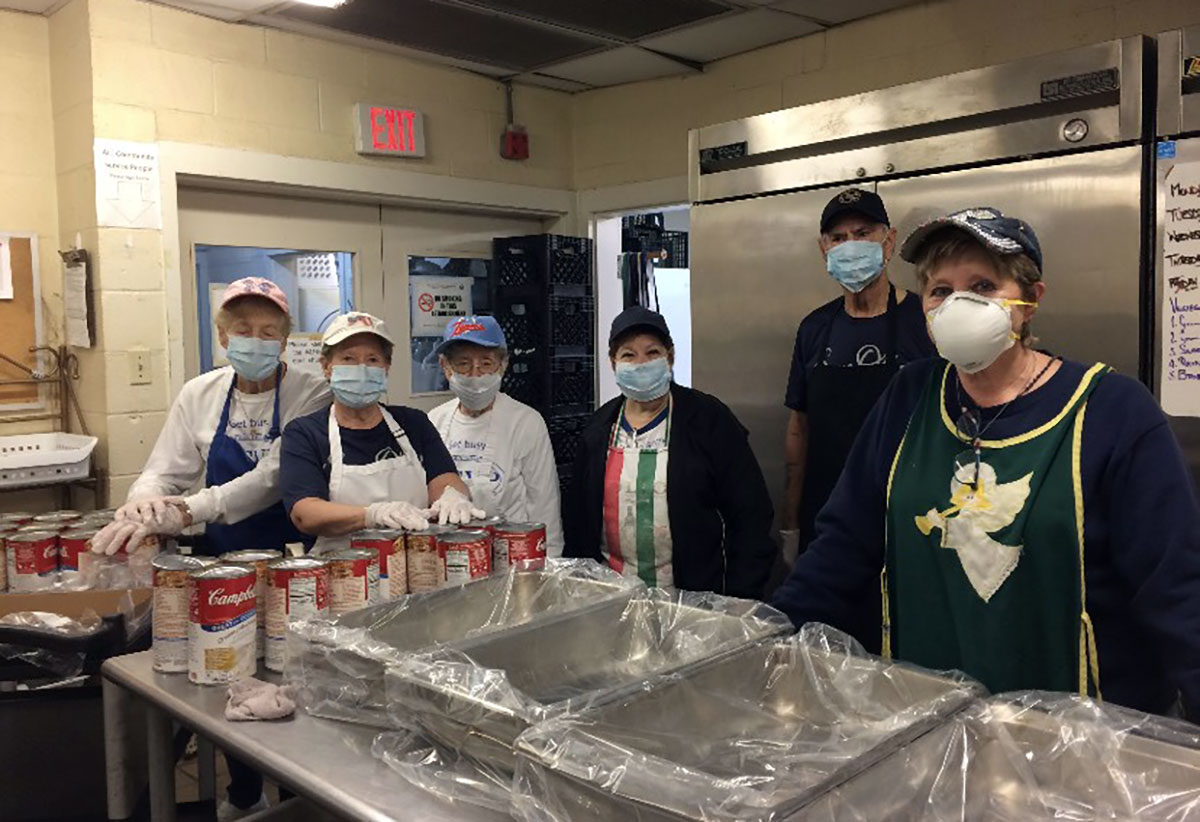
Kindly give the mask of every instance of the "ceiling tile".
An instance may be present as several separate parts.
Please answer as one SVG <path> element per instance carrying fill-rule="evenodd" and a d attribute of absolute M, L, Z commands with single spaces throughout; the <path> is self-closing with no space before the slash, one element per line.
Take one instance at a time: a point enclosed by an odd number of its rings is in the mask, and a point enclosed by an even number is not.
<path fill-rule="evenodd" d="M 231 21 L 241 21 L 252 15 L 279 4 L 270 0 L 160 0 L 162 4 L 208 16 Z"/>
<path fill-rule="evenodd" d="M 356 0 L 338 8 L 330 9 L 294 4 L 282 7 L 270 16 L 304 21 L 431 52 L 518 70 L 526 70 L 593 51 L 604 44 L 583 34 L 575 34 L 463 6 L 443 4 L 432 0 Z"/>
<path fill-rule="evenodd" d="M 514 82 L 562 91 L 575 93 L 591 89 L 594 86 L 539 72 L 529 72 L 511 77 Z"/>
<path fill-rule="evenodd" d="M 729 11 L 729 5 L 711 0 L 464 0 L 470 4 L 513 13 L 621 39 L 636 39 L 723 14 Z"/>
<path fill-rule="evenodd" d="M 682 29 L 640 41 L 639 45 L 653 50 L 699 62 L 708 62 L 823 30 L 822 26 L 805 18 L 766 9 L 755 9 Z"/>
<path fill-rule="evenodd" d="M 687 68 L 672 60 L 634 46 L 627 46 L 543 67 L 540 72 L 595 86 L 604 86 L 681 74 L 690 73 Z"/>
<path fill-rule="evenodd" d="M 913 4 L 915 0 L 780 0 L 771 4 L 771 8 L 790 13 L 800 15 L 831 24 L 838 24 Z"/>
<path fill-rule="evenodd" d="M 58 6 L 65 5 L 67 0 L 0 0 L 0 9 L 6 9 L 24 12 L 43 14 L 48 14 L 56 10 Z"/>

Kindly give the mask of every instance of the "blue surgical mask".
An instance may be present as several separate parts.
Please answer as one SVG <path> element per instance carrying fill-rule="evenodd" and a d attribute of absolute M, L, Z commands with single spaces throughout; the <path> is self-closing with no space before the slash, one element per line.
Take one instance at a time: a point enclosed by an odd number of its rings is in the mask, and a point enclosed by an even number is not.
<path fill-rule="evenodd" d="M 346 406 L 357 409 L 377 403 L 387 390 L 387 373 L 383 367 L 360 365 L 334 365 L 331 370 L 330 387 L 336 400 Z"/>
<path fill-rule="evenodd" d="M 845 242 L 828 249 L 826 262 L 828 273 L 842 286 L 853 293 L 858 293 L 878 277 L 884 267 L 883 248 L 879 242 L 855 240 Z"/>
<path fill-rule="evenodd" d="M 636 401 L 647 402 L 660 398 L 669 391 L 672 374 L 670 364 L 665 356 L 641 363 L 618 362 L 615 367 L 615 379 L 618 386 L 625 396 Z"/>
<path fill-rule="evenodd" d="M 263 380 L 274 374 L 279 364 L 282 350 L 281 340 L 267 340 L 254 337 L 229 335 L 226 356 L 236 373 L 245 379 L 256 382 Z"/>

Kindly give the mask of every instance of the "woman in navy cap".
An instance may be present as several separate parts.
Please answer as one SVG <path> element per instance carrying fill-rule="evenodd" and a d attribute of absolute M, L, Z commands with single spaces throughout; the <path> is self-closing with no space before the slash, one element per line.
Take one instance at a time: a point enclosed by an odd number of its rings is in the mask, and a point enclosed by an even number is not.
<path fill-rule="evenodd" d="M 633 306 L 614 319 L 609 340 L 610 359 L 622 396 L 598 409 L 584 430 L 564 508 L 565 556 L 593 558 L 628 576 L 636 576 L 653 586 L 715 592 L 747 598 L 760 598 L 778 550 L 770 535 L 773 512 L 762 473 L 749 445 L 746 431 L 728 408 L 712 396 L 673 383 L 674 347 L 665 320 L 659 313 Z"/>
<path fill-rule="evenodd" d="M 1158 714 L 1181 707 L 1196 718 L 1200 713 L 1200 511 L 1186 463 L 1154 398 L 1140 383 L 1103 365 L 1067 361 L 1036 349 L 1029 325 L 1044 294 L 1041 249 L 1031 226 L 991 208 L 974 208 L 923 225 L 908 238 L 900 253 L 915 264 L 928 324 L 940 358 L 911 364 L 896 377 L 868 418 L 829 502 L 818 516 L 815 539 L 774 599 L 798 627 L 811 620 L 849 627 L 867 603 L 881 602 L 881 633 L 858 639 L 890 656 L 938 669 L 960 668 L 995 692 L 1032 688 L 1088 694 Z"/>

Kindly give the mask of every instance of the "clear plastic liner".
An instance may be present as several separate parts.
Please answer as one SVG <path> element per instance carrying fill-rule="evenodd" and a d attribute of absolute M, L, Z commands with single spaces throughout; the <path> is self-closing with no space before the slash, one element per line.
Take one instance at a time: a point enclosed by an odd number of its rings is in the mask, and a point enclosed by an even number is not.
<path fill-rule="evenodd" d="M 512 779 L 510 772 L 483 765 L 429 740 L 417 730 L 384 731 L 374 738 L 371 754 L 383 762 L 408 783 L 452 803 L 465 803 L 483 807 L 503 813 L 509 813 L 511 801 Z"/>
<path fill-rule="evenodd" d="M 284 679 L 294 687 L 298 702 L 309 714 L 389 728 L 385 702 L 384 668 L 414 652 L 445 644 L 452 646 L 476 637 L 595 606 L 607 601 L 624 600 L 645 587 L 640 581 L 626 578 L 591 560 L 550 559 L 541 567 L 517 567 L 502 575 L 427 593 L 415 594 L 329 619 L 315 619 L 289 624 Z"/>
<path fill-rule="evenodd" d="M 945 722 L 984 693 L 983 687 L 958 672 L 938 673 L 869 656 L 851 637 L 823 625 L 809 624 L 796 636 L 757 643 L 685 674 L 662 678 L 616 700 L 594 704 L 577 714 L 543 722 L 520 736 L 513 792 L 513 815 L 528 822 L 580 822 L 586 820 L 754 820 L 766 822 L 793 818 L 795 812 L 908 742 Z M 902 814 L 869 816 L 864 818 L 908 818 Z"/>
<path fill-rule="evenodd" d="M 631 598 L 481 638 L 453 649 L 446 648 L 407 657 L 387 670 L 388 713 L 397 724 L 414 723 L 438 743 L 482 765 L 511 773 L 514 763 L 513 742 L 531 725 L 645 690 L 647 680 L 672 672 L 681 674 L 768 637 L 776 636 L 792 629 L 786 617 L 768 605 L 706 593 L 673 593 L 651 588 Z"/>
<path fill-rule="evenodd" d="M 0 616 L 0 626 L 23 628 L 58 637 L 82 638 L 92 635 L 104 628 L 98 613 L 88 610 L 76 620 L 59 614 L 37 611 L 17 612 Z M 10 660 L 19 660 L 44 670 L 58 677 L 75 677 L 84 669 L 86 657 L 84 652 L 6 643 L 0 643 L 0 657 Z"/>
<path fill-rule="evenodd" d="M 798 820 L 826 822 L 901 818 L 921 822 L 1038 822 L 1054 820 L 1118 820 L 1125 822 L 1193 822 L 1200 819 L 1200 727 L 1064 694 L 1041 692 L 1023 692 L 1000 695 L 970 708 L 946 726 L 905 747 L 811 806 Z"/>

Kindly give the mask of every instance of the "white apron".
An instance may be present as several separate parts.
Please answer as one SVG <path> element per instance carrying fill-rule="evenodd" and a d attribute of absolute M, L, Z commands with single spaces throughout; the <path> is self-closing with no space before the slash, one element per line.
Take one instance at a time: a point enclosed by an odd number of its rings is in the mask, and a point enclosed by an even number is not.
<path fill-rule="evenodd" d="M 486 512 L 487 516 L 504 516 L 505 512 L 501 508 L 501 496 L 504 490 L 503 483 L 508 479 L 504 476 L 499 487 L 490 480 L 496 468 L 495 459 L 495 451 L 492 438 L 493 425 L 496 411 L 494 407 L 487 412 L 488 422 L 484 434 L 485 447 L 478 463 L 479 471 L 472 470 L 470 477 L 463 476 L 461 471 L 457 472 L 468 488 L 473 504 Z M 454 417 L 458 412 L 457 407 L 448 416 L 438 432 L 445 444 L 449 446 Z"/>
<path fill-rule="evenodd" d="M 366 465 L 344 465 L 339 425 L 336 420 L 334 408 L 330 408 L 329 424 L 330 460 L 329 501 L 338 503 L 365 506 L 376 502 L 405 501 L 424 509 L 429 503 L 425 471 L 405 433 L 385 407 L 380 407 L 384 419 L 402 452 L 401 456 L 382 460 Z M 350 544 L 350 537 L 325 537 L 318 537 L 311 553 L 318 554 L 348 548 Z"/>

